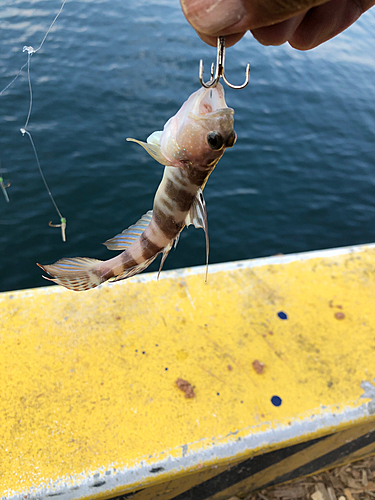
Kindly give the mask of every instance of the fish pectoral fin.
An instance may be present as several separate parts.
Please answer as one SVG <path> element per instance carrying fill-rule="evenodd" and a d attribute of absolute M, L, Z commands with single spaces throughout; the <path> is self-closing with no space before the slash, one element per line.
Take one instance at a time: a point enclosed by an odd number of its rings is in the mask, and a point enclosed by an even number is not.
<path fill-rule="evenodd" d="M 40 268 L 51 276 L 51 278 L 43 276 L 47 280 L 52 281 L 71 290 L 78 291 L 86 290 L 97 287 L 100 284 L 107 280 L 97 272 L 95 272 L 95 267 L 103 261 L 95 259 L 77 257 L 79 258 L 64 258 L 59 260 L 53 264 L 49 265 L 43 265 L 37 264 Z"/>
<path fill-rule="evenodd" d="M 110 239 L 103 243 L 107 248 L 109 250 L 122 251 L 126 249 L 138 238 L 139 238 L 151 221 L 152 217 L 152 209 L 145 214 L 133 225 L 126 229 L 116 236 Z"/>
<path fill-rule="evenodd" d="M 146 142 L 141 141 L 131 138 L 127 138 L 126 141 L 134 142 L 142 146 L 154 159 L 160 163 L 165 166 L 173 166 L 170 160 L 167 159 L 162 153 L 160 147 L 160 142 L 157 142 L 157 135 L 153 136 L 158 132 L 154 132 L 147 140 L 151 142 Z"/>
<path fill-rule="evenodd" d="M 162 132 L 163 131 L 154 131 L 147 139 L 147 143 L 157 145 L 160 147 L 160 143 Z"/>
<path fill-rule="evenodd" d="M 202 189 L 200 187 L 193 202 L 189 212 L 185 220 L 186 227 L 192 224 L 197 228 L 201 228 L 205 231 L 206 245 L 206 282 L 207 280 L 209 249 L 208 222 L 206 204 L 204 198 Z"/>

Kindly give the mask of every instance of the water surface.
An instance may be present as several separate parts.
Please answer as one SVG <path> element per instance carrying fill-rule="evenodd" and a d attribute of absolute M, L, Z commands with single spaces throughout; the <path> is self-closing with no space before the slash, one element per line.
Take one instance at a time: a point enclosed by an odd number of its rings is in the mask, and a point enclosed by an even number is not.
<path fill-rule="evenodd" d="M 35 262 L 51 263 L 63 256 L 84 256 L 105 259 L 114 255 L 100 244 L 137 220 L 152 207 L 153 197 L 162 174 L 162 167 L 135 144 L 126 142 L 126 136 L 143 140 L 155 130 L 160 130 L 167 120 L 199 85 L 197 74 L 199 59 L 203 57 L 207 70 L 216 52 L 203 43 L 188 24 L 175 0 L 133 2 L 69 0 L 42 48 L 31 60 L 31 77 L 33 88 L 33 106 L 29 129 L 33 137 L 45 175 L 61 212 L 67 219 L 67 243 L 62 243 L 59 229 L 51 229 L 47 222 L 59 223 L 58 218 L 40 177 L 29 141 L 19 131 L 25 124 L 29 103 L 27 76 L 25 71 L 0 99 L 0 152 L 4 178 L 11 181 L 9 205 L 0 194 L 0 291 L 46 285 Z M 234 148 L 227 151 L 210 178 L 205 190 L 209 221 L 210 263 L 357 244 L 375 241 L 375 58 L 375 13 L 374 8 L 342 35 L 309 52 L 299 52 L 287 46 L 263 47 L 249 35 L 227 52 L 227 76 L 234 83 L 242 83 L 246 62 L 251 62 L 251 84 L 242 91 L 226 90 L 227 104 L 235 109 L 235 124 L 238 140 Z M 0 1 L 0 90 L 5 87 L 25 62 L 24 44 L 37 48 L 61 4 L 54 0 L 14 1 Z M 169 255 L 164 269 L 201 265 L 205 263 L 205 242 L 203 230 L 184 229 L 176 250 Z"/>

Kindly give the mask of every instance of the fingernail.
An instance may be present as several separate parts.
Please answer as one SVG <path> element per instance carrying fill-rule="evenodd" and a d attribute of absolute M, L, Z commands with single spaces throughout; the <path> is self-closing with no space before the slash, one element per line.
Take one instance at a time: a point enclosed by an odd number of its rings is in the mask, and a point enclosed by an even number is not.
<path fill-rule="evenodd" d="M 228 28 L 237 23 L 245 16 L 246 12 L 241 0 L 181 0 L 181 4 L 185 15 L 189 23 L 199 32 L 209 35 L 215 35 L 224 32 Z"/>

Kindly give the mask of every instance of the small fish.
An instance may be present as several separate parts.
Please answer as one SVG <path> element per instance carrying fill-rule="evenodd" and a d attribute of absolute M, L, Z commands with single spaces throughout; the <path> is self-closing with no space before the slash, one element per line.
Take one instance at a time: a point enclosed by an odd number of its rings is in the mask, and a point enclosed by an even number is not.
<path fill-rule="evenodd" d="M 233 146 L 236 140 L 236 134 L 233 128 L 234 120 L 234 111 L 226 105 L 223 86 L 219 83 L 215 88 L 209 89 L 202 88 L 192 94 L 175 115 L 166 122 L 163 131 L 158 131 L 149 136 L 146 143 L 133 139 L 126 139 L 140 144 L 151 156 L 165 167 L 163 177 L 155 195 L 153 209 L 147 212 L 138 222 L 103 244 L 109 249 L 123 252 L 113 258 L 105 261 L 89 258 L 64 258 L 51 265 L 37 265 L 52 277 L 45 278 L 72 290 L 79 291 L 91 289 L 108 280 L 117 281 L 136 275 L 145 269 L 162 253 L 160 272 L 164 262 L 172 247 L 176 245 L 183 228 L 192 224 L 197 228 L 203 228 L 206 236 L 206 255 L 208 264 L 208 233 L 206 205 L 203 196 L 203 190 L 209 176 L 224 153 L 225 149 Z"/>

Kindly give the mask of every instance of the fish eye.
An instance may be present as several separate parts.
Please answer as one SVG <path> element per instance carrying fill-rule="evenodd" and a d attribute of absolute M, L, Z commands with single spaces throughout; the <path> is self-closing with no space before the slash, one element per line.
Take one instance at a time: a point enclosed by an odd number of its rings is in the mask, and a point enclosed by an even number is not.
<path fill-rule="evenodd" d="M 222 136 L 219 132 L 213 131 L 214 132 L 209 132 L 207 136 L 207 141 L 212 150 L 220 150 L 224 144 L 224 140 Z"/>
<path fill-rule="evenodd" d="M 232 131 L 232 132 L 227 139 L 225 143 L 226 147 L 231 147 L 235 144 L 237 137 L 237 136 L 235 132 L 236 131 Z"/>

